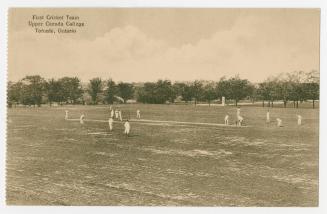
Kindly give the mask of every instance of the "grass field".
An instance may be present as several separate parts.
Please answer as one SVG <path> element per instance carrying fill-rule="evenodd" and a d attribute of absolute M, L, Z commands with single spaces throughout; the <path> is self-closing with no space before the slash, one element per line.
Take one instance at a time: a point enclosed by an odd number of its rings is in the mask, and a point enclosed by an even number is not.
<path fill-rule="evenodd" d="M 319 135 L 318 131 L 319 109 L 309 109 L 275 108 L 270 110 L 272 123 L 267 125 L 265 121 L 266 108 L 256 107 L 242 107 L 241 112 L 248 127 L 217 127 L 195 124 L 180 124 L 153 122 L 131 122 L 131 135 L 127 138 L 123 133 L 123 124 L 119 122 L 114 123 L 114 131 L 109 133 L 107 123 L 86 121 L 83 126 L 77 121 L 64 121 L 64 110 L 68 108 L 71 118 L 78 118 L 83 112 L 87 119 L 107 120 L 109 115 L 108 107 L 100 106 L 66 106 L 62 107 L 20 108 L 8 109 L 7 148 L 7 204 L 12 205 L 148 205 L 209 206 L 318 206 L 318 167 Z M 200 123 L 222 123 L 226 113 L 230 113 L 230 121 L 235 121 L 235 107 L 216 107 L 184 105 L 145 105 L 129 104 L 120 106 L 125 117 L 135 118 L 138 107 L 143 119 L 162 121 L 178 121 Z M 296 113 L 303 115 L 303 126 L 296 126 Z M 276 127 L 275 121 L 276 117 L 282 118 L 284 127 Z"/>

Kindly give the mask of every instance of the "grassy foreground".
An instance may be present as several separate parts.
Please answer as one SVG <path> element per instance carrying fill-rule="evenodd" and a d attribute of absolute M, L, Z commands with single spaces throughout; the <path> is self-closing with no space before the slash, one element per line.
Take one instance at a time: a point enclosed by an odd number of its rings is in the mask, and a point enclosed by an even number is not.
<path fill-rule="evenodd" d="M 83 112 L 87 119 L 107 120 L 109 115 L 108 107 L 85 106 L 18 108 L 8 109 L 7 148 L 7 204 L 12 205 L 146 205 L 211 206 L 318 206 L 318 193 L 319 109 L 291 109 L 275 108 L 270 110 L 272 123 L 268 125 L 264 122 L 267 108 L 255 107 L 242 107 L 241 113 L 249 127 L 240 128 L 230 127 L 211 127 L 196 125 L 189 125 L 150 123 L 131 123 L 131 136 L 127 137 L 123 135 L 123 124 L 118 122 L 114 124 L 114 131 L 110 134 L 106 123 L 88 122 L 82 125 L 75 121 L 64 121 L 64 110 L 69 109 L 71 118 L 78 118 Z M 130 105 L 120 105 L 124 117 L 134 118 L 139 107 L 143 119 L 217 123 L 222 123 L 226 113 L 230 113 L 230 121 L 235 121 L 235 107 L 217 107 L 182 105 Z M 296 116 L 299 112 L 303 117 L 303 126 L 296 126 Z M 284 127 L 278 128 L 275 124 L 276 117 L 283 119 Z"/>

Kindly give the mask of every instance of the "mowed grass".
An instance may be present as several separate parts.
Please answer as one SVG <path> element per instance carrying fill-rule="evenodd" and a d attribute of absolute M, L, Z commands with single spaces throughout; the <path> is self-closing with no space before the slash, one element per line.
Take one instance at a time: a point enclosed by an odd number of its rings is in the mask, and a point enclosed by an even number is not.
<path fill-rule="evenodd" d="M 186 125 L 163 123 L 143 123 L 131 122 L 131 135 L 127 138 L 123 133 L 123 123 L 118 122 L 114 123 L 114 131 L 109 133 L 107 123 L 86 121 L 83 126 L 77 121 L 64 121 L 64 110 L 68 108 L 70 118 L 78 118 L 83 113 L 87 119 L 108 120 L 110 109 L 106 106 L 66 106 L 62 107 L 18 108 L 8 109 L 7 148 L 7 204 L 12 205 L 115 205 L 222 206 L 318 206 L 318 189 L 319 109 L 291 109 L 275 108 L 270 110 L 272 123 L 267 125 L 265 121 L 266 108 L 258 107 L 241 107 L 241 113 L 249 127 L 238 128 L 234 127 L 212 127 L 200 125 Z M 231 122 L 235 121 L 236 107 L 216 107 L 184 105 L 147 105 L 129 104 L 119 106 L 125 118 L 136 119 L 136 108 L 141 110 L 142 119 L 155 120 L 164 120 L 213 123 L 223 123 L 225 114 L 229 113 Z M 296 113 L 303 115 L 303 126 L 296 126 Z M 284 127 L 276 127 L 276 117 L 282 118 Z"/>

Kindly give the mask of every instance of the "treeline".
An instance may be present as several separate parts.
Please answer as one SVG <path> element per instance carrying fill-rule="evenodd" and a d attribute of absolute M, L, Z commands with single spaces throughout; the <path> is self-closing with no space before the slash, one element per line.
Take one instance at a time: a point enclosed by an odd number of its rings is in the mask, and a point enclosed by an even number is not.
<path fill-rule="evenodd" d="M 213 101 L 221 101 L 222 96 L 229 101 L 233 101 L 236 106 L 242 100 L 247 100 L 252 102 L 261 101 L 263 106 L 267 105 L 273 107 L 275 101 L 282 101 L 285 108 L 289 101 L 293 102 L 293 106 L 297 108 L 300 102 L 307 101 L 312 101 L 313 109 L 315 106 L 315 101 L 319 99 L 319 72 L 315 71 L 307 72 L 300 71 L 271 77 L 260 83 L 252 83 L 246 79 L 242 79 L 238 76 L 228 78 L 224 77 L 217 81 L 202 81 L 198 80 L 191 82 L 172 82 L 168 80 L 159 80 L 155 82 L 136 83 L 116 82 L 111 79 L 107 80 L 103 80 L 100 78 L 93 78 L 87 84 L 83 84 L 77 77 L 65 77 L 58 79 L 52 79 L 46 80 L 38 75 L 28 76 L 17 82 L 8 82 L 8 107 L 19 105 L 39 106 L 42 104 L 47 104 L 52 105 L 54 102 L 60 105 L 67 104 L 111 104 L 115 102 L 120 102 L 125 103 L 129 100 L 144 103 L 159 104 L 179 102 L 191 102 L 196 105 L 199 102 L 206 102 L 210 105 Z"/>

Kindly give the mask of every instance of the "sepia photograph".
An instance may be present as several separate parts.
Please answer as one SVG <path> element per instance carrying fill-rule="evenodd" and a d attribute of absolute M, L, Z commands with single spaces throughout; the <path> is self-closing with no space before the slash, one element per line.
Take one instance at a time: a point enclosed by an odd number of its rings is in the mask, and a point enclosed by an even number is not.
<path fill-rule="evenodd" d="M 13 7 L 8 9 L 7 133 L 6 146 L 6 188 L 5 193 L 6 205 L 107 206 L 253 207 L 319 207 L 319 127 L 320 91 L 320 8 L 61 8 L 23 8 Z"/>

